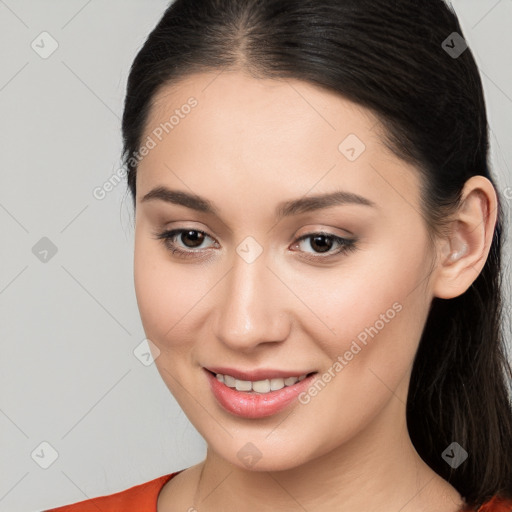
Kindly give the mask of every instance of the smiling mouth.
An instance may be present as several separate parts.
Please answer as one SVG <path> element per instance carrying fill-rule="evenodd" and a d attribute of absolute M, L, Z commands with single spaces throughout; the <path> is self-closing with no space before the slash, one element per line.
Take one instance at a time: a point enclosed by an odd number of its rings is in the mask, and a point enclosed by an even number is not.
<path fill-rule="evenodd" d="M 212 370 L 205 369 L 211 374 L 220 382 L 230 388 L 243 392 L 254 394 L 263 394 L 283 389 L 283 388 L 292 386 L 317 372 L 310 372 L 295 376 L 270 378 L 258 380 L 246 380 L 238 379 L 231 375 L 227 374 L 213 372 Z"/>
<path fill-rule="evenodd" d="M 233 415 L 249 419 L 258 419 L 273 416 L 286 408 L 295 404 L 300 394 L 305 392 L 314 381 L 318 372 L 298 373 L 294 376 L 293 371 L 262 369 L 251 371 L 239 371 L 232 368 L 223 368 L 219 367 L 210 369 L 203 368 L 213 395 L 222 408 Z M 249 377 L 259 380 L 244 380 Z"/>

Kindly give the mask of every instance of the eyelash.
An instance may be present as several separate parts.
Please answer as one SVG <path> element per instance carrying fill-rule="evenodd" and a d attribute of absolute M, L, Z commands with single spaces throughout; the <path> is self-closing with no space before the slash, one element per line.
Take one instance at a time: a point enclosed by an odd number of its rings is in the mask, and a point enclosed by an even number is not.
<path fill-rule="evenodd" d="M 197 257 L 196 254 L 202 250 L 185 250 L 177 246 L 173 239 L 178 235 L 189 232 L 199 233 L 213 239 L 206 232 L 196 229 L 174 229 L 161 232 L 154 232 L 155 239 L 161 240 L 165 247 L 174 255 L 183 258 Z M 330 259 L 335 256 L 353 251 L 357 249 L 356 243 L 356 239 L 349 239 L 340 237 L 331 233 L 321 231 L 307 234 L 302 236 L 295 241 L 294 245 L 309 238 L 313 238 L 319 236 L 323 236 L 331 239 L 341 247 L 333 253 L 330 253 L 326 256 L 303 256 L 305 259 L 317 262 L 323 260 Z"/>

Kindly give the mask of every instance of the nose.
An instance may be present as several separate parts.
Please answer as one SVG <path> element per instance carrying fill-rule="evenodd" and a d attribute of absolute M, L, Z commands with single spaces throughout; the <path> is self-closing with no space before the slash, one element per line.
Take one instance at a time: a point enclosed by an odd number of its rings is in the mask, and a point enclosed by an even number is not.
<path fill-rule="evenodd" d="M 291 298 L 286 296 L 287 289 L 271 269 L 267 267 L 268 263 L 265 252 L 250 264 L 237 254 L 235 254 L 232 268 L 227 274 L 218 288 L 218 293 L 215 298 L 216 320 L 214 330 L 218 340 L 233 350 L 238 351 L 250 352 L 261 344 L 281 342 L 285 340 L 289 334 L 290 326 L 290 314 L 285 308 Z"/>

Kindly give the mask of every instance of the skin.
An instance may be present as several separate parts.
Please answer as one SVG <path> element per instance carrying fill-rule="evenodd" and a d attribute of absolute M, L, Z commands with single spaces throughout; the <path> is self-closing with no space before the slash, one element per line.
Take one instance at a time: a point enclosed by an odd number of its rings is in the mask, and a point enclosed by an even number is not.
<path fill-rule="evenodd" d="M 142 140 L 192 96 L 199 102 L 140 162 L 137 179 L 134 276 L 137 300 L 146 336 L 152 341 L 156 365 L 163 380 L 208 446 L 206 460 L 180 473 L 160 491 L 157 511 L 280 511 L 421 511 L 456 512 L 464 504 L 458 492 L 424 463 L 412 445 L 406 426 L 405 409 L 411 368 L 433 296 L 448 298 L 462 294 L 478 276 L 488 255 L 496 219 L 496 195 L 491 183 L 483 177 L 473 177 L 465 185 L 463 206 L 453 218 L 451 235 L 431 243 L 420 207 L 419 172 L 384 147 L 380 123 L 369 111 L 312 84 L 294 80 L 258 80 L 238 70 L 196 74 L 157 92 Z M 307 405 L 296 401 L 278 414 L 258 419 L 239 418 L 224 410 L 213 396 L 201 367 L 219 365 L 243 369 L 270 368 L 325 373 L 366 327 L 371 326 L 397 302 L 402 308 Z M 274 211 L 279 202 L 342 189 L 366 197 L 377 206 L 343 204 L 276 220 Z M 218 216 L 159 200 L 141 201 L 145 194 L 158 185 L 201 195 L 219 208 Z M 321 231 L 356 240 L 356 249 L 321 260 L 325 256 L 310 237 L 297 243 L 298 237 Z M 202 243 L 178 234 L 174 240 L 183 250 L 198 251 L 189 259 L 174 255 L 153 233 L 175 228 L 203 230 L 208 234 Z M 337 147 L 350 134 L 355 134 L 367 147 L 355 161 L 349 161 Z M 249 265 L 235 249 L 250 235 L 264 251 Z M 250 468 L 236 454 L 249 442 L 256 446 L 262 457 Z M 447 257 L 465 244 L 467 251 L 457 259 Z M 329 255 L 339 248 L 334 240 Z"/>

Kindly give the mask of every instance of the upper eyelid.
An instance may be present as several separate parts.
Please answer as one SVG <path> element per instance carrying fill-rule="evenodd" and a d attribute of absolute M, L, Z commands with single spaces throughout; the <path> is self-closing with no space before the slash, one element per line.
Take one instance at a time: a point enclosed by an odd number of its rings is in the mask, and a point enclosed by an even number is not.
<path fill-rule="evenodd" d="M 330 236 L 335 236 L 340 238 L 353 239 L 357 238 L 353 232 L 345 228 L 325 227 L 320 227 L 316 228 L 308 228 L 309 230 L 305 233 L 298 236 L 294 239 L 319 233 L 324 233 Z M 165 233 L 173 231 L 196 231 L 204 233 L 211 238 L 217 240 L 214 236 L 209 233 L 207 229 L 201 227 L 189 226 L 182 227 L 178 225 L 177 227 L 172 226 L 164 228 L 165 224 L 156 227 L 156 231 L 153 233 Z M 231 236 L 233 231 L 229 230 L 229 239 Z M 324 224 L 321 222 L 319 223 L 310 223 L 319 225 Z M 342 233 L 336 233 L 334 230 L 342 231 Z"/>

